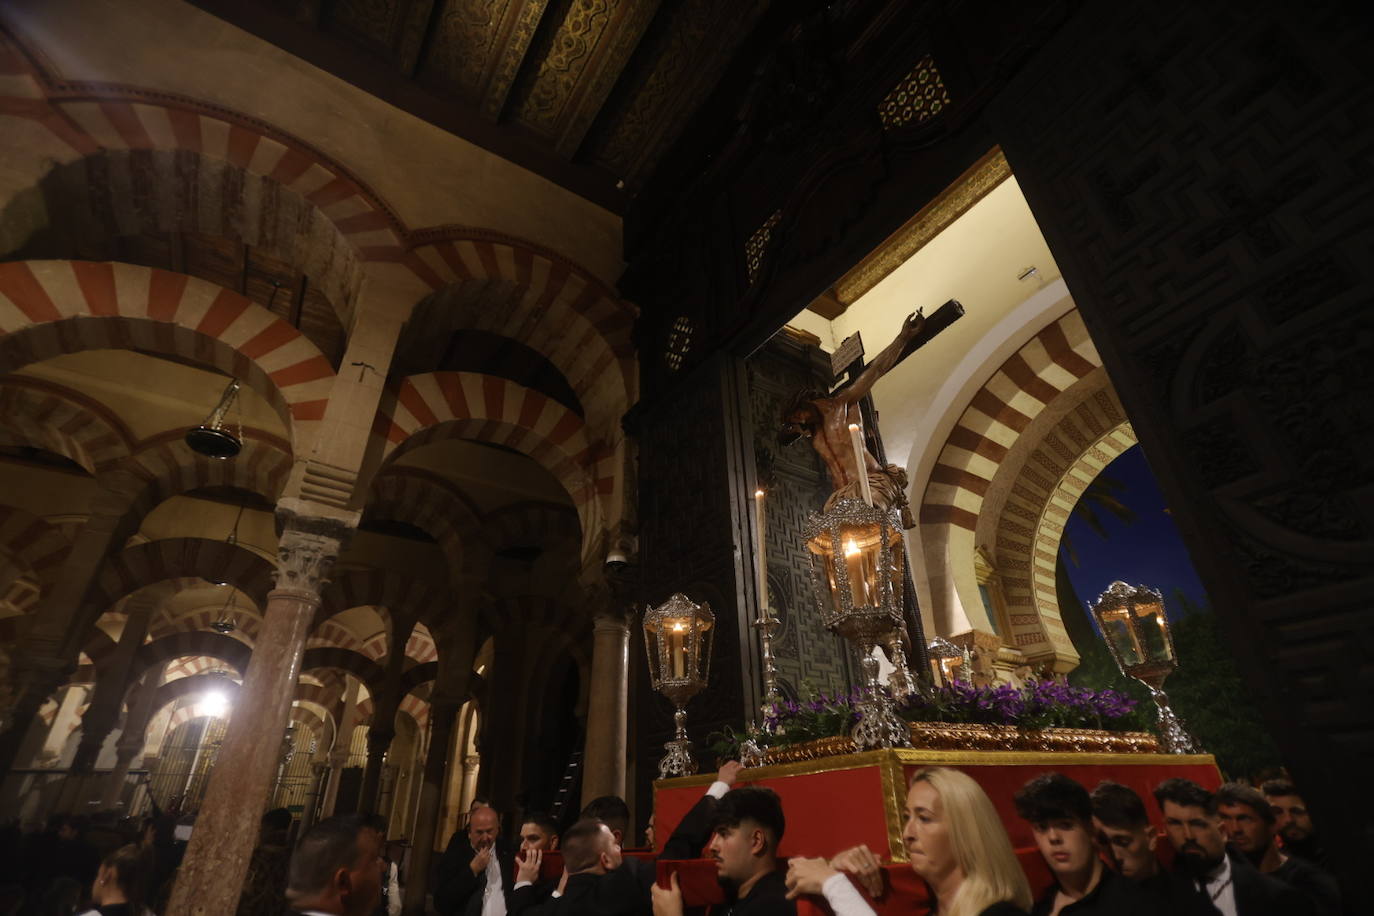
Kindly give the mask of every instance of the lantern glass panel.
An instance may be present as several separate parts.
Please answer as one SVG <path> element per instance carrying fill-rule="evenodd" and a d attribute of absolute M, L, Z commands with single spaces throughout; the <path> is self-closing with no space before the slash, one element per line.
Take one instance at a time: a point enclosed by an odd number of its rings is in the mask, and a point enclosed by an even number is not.
<path fill-rule="evenodd" d="M 1143 648 L 1136 635 L 1127 609 L 1117 609 L 1100 611 L 1100 622 L 1104 637 L 1115 650 L 1121 665 L 1127 667 L 1141 664 L 1145 659 Z"/>
<path fill-rule="evenodd" d="M 847 575 L 852 607 L 869 607 L 881 604 L 879 568 L 882 543 L 882 530 L 879 524 L 865 525 L 841 525 L 839 529 L 843 560 Z"/>
<path fill-rule="evenodd" d="M 1135 624 L 1146 662 L 1165 662 L 1174 660 L 1174 655 L 1166 631 L 1165 609 L 1157 603 L 1137 604 L 1133 609 L 1136 616 Z"/>

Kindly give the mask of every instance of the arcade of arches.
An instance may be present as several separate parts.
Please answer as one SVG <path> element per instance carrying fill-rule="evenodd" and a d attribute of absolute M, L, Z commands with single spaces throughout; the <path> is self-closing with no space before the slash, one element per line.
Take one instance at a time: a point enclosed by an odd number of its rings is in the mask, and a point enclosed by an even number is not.
<path fill-rule="evenodd" d="M 905 467 L 916 525 L 907 535 L 922 629 L 969 647 L 976 678 L 1003 683 L 1078 663 L 1056 601 L 1054 560 L 1069 512 L 1095 475 L 1136 441 L 1157 450 L 1173 442 L 1118 329 L 1069 292 L 1094 270 L 1065 246 L 1071 230 L 1041 228 L 1047 169 L 1027 154 L 1028 175 L 979 108 L 890 112 L 852 135 L 900 163 L 941 149 L 929 176 L 885 194 L 858 153 L 841 168 L 788 173 L 815 198 L 791 198 L 745 166 L 776 154 L 807 116 L 787 97 L 767 118 L 750 108 L 736 135 L 688 119 L 726 110 L 710 81 L 744 78 L 730 41 L 671 117 L 650 103 L 678 40 L 705 41 L 684 13 L 605 25 L 643 38 L 643 55 L 596 58 L 571 86 L 544 87 L 550 36 L 510 38 L 513 75 L 488 62 L 468 134 L 415 100 L 440 79 L 412 58 L 404 88 L 388 94 L 328 54 L 306 63 L 280 31 L 261 38 L 205 11 L 224 4 L 156 0 L 102 5 L 60 0 L 7 4 L 0 16 L 0 583 L 0 809 L 33 819 L 55 811 L 181 807 L 199 816 L 174 899 L 230 913 L 264 809 L 286 805 L 305 823 L 335 811 L 376 810 L 411 848 L 416 876 L 480 796 L 506 812 L 620 793 L 647 819 L 647 789 L 670 718 L 648 686 L 633 612 L 678 590 L 710 602 L 723 622 L 711 689 L 699 700 L 695 728 L 739 723 L 757 705 L 756 588 L 735 566 L 755 549 L 744 498 L 769 466 L 769 598 L 785 622 L 777 644 L 782 689 L 849 683 L 856 660 L 810 616 L 793 535 L 826 483 L 806 447 L 777 451 L 771 422 L 792 390 L 831 382 L 828 355 L 856 331 L 876 353 L 911 310 L 959 298 L 968 314 L 880 381 L 873 393 L 888 461 Z M 729 207 L 697 209 L 665 190 L 687 161 L 727 135 L 713 188 L 740 178 Z M 241 385 L 226 416 L 243 449 L 229 461 L 203 457 L 185 444 L 233 379 Z M 800 12 L 725 14 L 714 25 L 785 44 L 811 34 Z M 319 27 L 317 47 L 353 34 L 330 25 L 334 4 L 302 3 Z M 1224 378 L 1169 389 L 1175 406 L 1243 383 Z M 1170 493 L 1202 497 L 1190 470 L 1165 459 Z M 950 69 L 949 92 L 985 103 L 975 72 Z M 728 217 L 740 245 L 720 269 L 714 219 Z M 1208 325 L 1202 347 L 1244 347 Z M 1237 641 L 1251 677 L 1265 650 Z M 407 913 L 423 906 L 424 881 L 407 888 Z M 1191 534 L 1204 562 L 1216 545 Z M 928 118 L 951 135 L 920 135 Z M 1225 577 L 1201 561 L 1209 586 Z"/>

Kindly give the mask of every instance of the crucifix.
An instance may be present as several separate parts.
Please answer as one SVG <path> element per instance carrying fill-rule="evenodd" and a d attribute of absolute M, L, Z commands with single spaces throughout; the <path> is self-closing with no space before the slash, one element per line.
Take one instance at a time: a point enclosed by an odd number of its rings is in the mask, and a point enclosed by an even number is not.
<path fill-rule="evenodd" d="M 784 447 L 803 437 L 808 438 L 830 473 L 833 490 L 824 507 L 828 511 L 838 499 L 868 497 L 874 507 L 898 509 L 905 529 L 915 527 L 906 496 L 907 478 L 902 466 L 887 463 L 870 392 L 877 380 L 964 314 L 962 304 L 950 299 L 927 318 L 919 311 L 906 318 L 896 338 L 866 366 L 861 342 L 856 334 L 838 349 L 834 367 L 836 376 L 844 375 L 844 382 L 829 394 L 813 390 L 799 391 L 784 410 L 778 440 Z M 923 629 L 916 604 L 909 560 L 904 557 L 903 616 L 909 640 L 909 657 L 919 662 L 922 673 L 929 671 Z M 855 444 L 855 429 L 863 431 L 862 447 Z"/>

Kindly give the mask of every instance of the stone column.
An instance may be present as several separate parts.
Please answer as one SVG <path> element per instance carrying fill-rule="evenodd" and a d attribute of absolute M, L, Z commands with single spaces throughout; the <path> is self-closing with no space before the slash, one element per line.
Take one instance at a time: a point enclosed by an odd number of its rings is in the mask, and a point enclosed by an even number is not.
<path fill-rule="evenodd" d="M 279 765 L 282 736 L 287 726 L 305 644 L 320 598 L 320 590 L 350 528 L 342 519 L 303 517 L 283 507 L 277 509 L 285 527 L 279 543 L 276 588 L 269 593 L 263 623 L 252 655 L 194 831 L 166 911 L 191 916 L 232 916 L 235 912 L 253 848 L 259 837 L 259 824 Z"/>
<path fill-rule="evenodd" d="M 312 786 L 309 796 L 309 800 L 302 815 L 302 821 L 298 835 L 303 835 L 316 822 L 321 803 L 321 797 L 330 773 L 330 769 L 326 763 L 315 763 L 312 767 L 313 771 Z"/>
<path fill-rule="evenodd" d="M 344 707 L 335 736 L 334 745 L 328 755 L 328 778 L 321 813 L 323 819 L 332 816 L 335 810 L 343 770 L 350 752 L 353 731 L 354 731 L 360 682 L 350 675 L 345 674 L 345 686 Z"/>
<path fill-rule="evenodd" d="M 626 784 L 629 625 L 625 615 L 607 611 L 595 617 L 592 666 L 583 765 L 582 804 L 602 795 L 625 796 Z"/>
<path fill-rule="evenodd" d="M 132 762 L 144 748 L 147 727 L 154 711 L 153 704 L 162 667 L 158 665 L 144 674 L 140 682 L 131 689 L 129 696 L 129 708 L 120 736 L 116 743 L 116 765 L 106 777 L 101 806 L 104 811 L 114 808 L 120 797 Z"/>
<path fill-rule="evenodd" d="M 417 808 L 410 866 L 410 878 L 405 889 L 403 912 L 407 916 L 416 916 L 425 912 L 425 898 L 443 792 L 448 753 L 452 740 L 455 721 L 462 702 L 453 697 L 433 697 L 431 708 L 431 731 Z"/>
<path fill-rule="evenodd" d="M 393 610 L 393 626 L 389 636 L 388 652 L 381 686 L 374 700 L 372 717 L 367 740 L 367 756 L 359 800 L 359 811 L 377 813 L 380 809 L 378 796 L 384 757 L 395 737 L 395 720 L 401 700 L 400 685 L 404 672 L 405 648 L 414 626 L 414 620 L 399 618 Z"/>
<path fill-rule="evenodd" d="M 129 682 L 130 668 L 137 650 L 143 643 L 157 605 L 144 594 L 136 594 L 125 600 L 126 621 L 115 649 L 101 670 L 90 702 L 81 719 L 81 736 L 70 768 L 73 774 L 87 774 L 93 769 L 106 739 L 117 723 Z"/>
<path fill-rule="evenodd" d="M 357 810 L 366 813 L 376 813 L 380 810 L 378 801 L 384 757 L 394 737 L 394 727 L 384 728 L 377 724 L 379 718 L 388 714 L 394 719 L 394 711 L 383 710 L 374 708 L 374 724 L 369 730 L 367 740 L 367 755 Z"/>
<path fill-rule="evenodd" d="M 33 726 L 40 708 L 72 671 L 86 630 L 82 614 L 88 612 L 84 599 L 108 554 L 132 534 L 126 516 L 134 502 L 135 477 L 116 478 L 93 502 L 91 515 L 83 525 L 63 563 L 62 573 L 31 615 L 34 622 L 18 650 L 12 653 L 14 705 L 0 716 L 0 774 L 12 769 L 26 734 Z"/>

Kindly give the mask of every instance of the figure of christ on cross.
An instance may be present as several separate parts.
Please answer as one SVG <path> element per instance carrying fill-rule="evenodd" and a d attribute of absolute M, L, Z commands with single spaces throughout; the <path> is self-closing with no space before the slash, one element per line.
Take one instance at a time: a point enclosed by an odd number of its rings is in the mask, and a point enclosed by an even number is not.
<path fill-rule="evenodd" d="M 781 445 L 788 445 L 805 436 L 825 463 L 834 489 L 824 507 L 827 512 L 840 497 L 861 498 L 861 489 L 849 425 L 862 424 L 859 401 L 871 391 L 874 384 L 914 348 L 910 346 L 926 326 L 926 318 L 919 311 L 908 316 L 896 338 L 849 384 L 830 395 L 814 390 L 800 391 L 784 409 L 778 439 Z M 911 528 L 913 524 L 905 494 L 907 483 L 905 471 L 897 465 L 882 466 L 865 446 L 862 455 L 875 507 L 899 509 L 904 527 Z"/>

